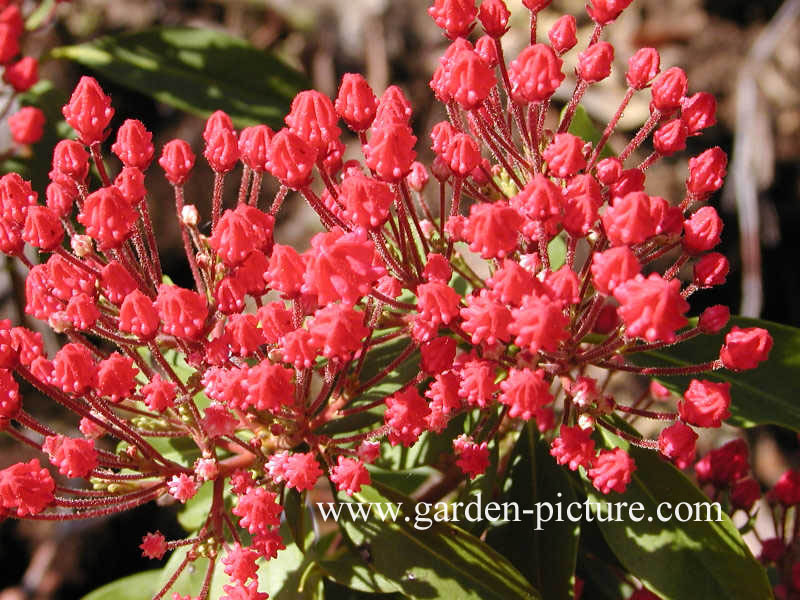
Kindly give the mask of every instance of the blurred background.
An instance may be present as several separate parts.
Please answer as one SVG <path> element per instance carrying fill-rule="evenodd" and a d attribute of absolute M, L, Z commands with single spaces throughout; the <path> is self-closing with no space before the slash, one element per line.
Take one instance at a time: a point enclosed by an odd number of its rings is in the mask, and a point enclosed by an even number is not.
<path fill-rule="evenodd" d="M 588 92 L 583 104 L 600 127 L 610 119 L 625 91 L 624 75 L 628 57 L 640 46 L 654 46 L 662 55 L 662 68 L 679 65 L 689 74 L 690 92 L 709 91 L 718 98 L 718 124 L 699 138 L 690 139 L 688 152 L 660 161 L 648 171 L 648 191 L 676 202 L 681 197 L 689 156 L 717 144 L 730 154 L 728 184 L 712 201 L 726 221 L 721 251 L 730 258 L 732 267 L 726 287 L 696 295 L 692 313 L 712 304 L 727 303 L 733 311 L 800 327 L 800 253 L 800 2 L 793 0 L 637 0 L 603 36 L 614 44 L 617 55 L 613 76 Z M 333 97 L 343 72 L 361 71 L 379 95 L 388 84 L 400 85 L 412 101 L 420 161 L 429 155 L 427 131 L 444 116 L 427 85 L 447 42 L 427 14 L 428 0 L 137 0 L 75 0 L 58 6 L 58 18 L 45 30 L 27 38 L 25 53 L 40 57 L 53 47 L 83 42 L 94 37 L 162 25 L 188 25 L 224 31 L 274 53 L 305 74 L 313 87 Z M 166 536 L 182 534 L 171 511 L 147 506 L 119 517 L 86 523 L 60 524 L 7 521 L 0 524 L 0 600 L 24 598 L 73 599 L 124 575 L 159 565 L 141 558 L 137 540 L 147 531 L 161 530 Z M 139 118 L 154 134 L 156 149 L 173 137 L 183 137 L 199 151 L 204 120 L 159 103 L 96 75 L 116 108 L 112 131 L 127 118 Z M 172 208 L 172 191 L 155 166 L 151 170 L 148 185 L 165 266 L 176 282 L 188 282 Z M 788 465 L 796 466 L 797 442 L 795 435 L 766 429 L 751 432 L 757 474 L 765 484 L 772 484 Z M 319 226 L 312 212 L 296 199 L 282 211 L 276 236 L 278 241 L 303 247 Z M 592 28 L 581 0 L 556 0 L 540 16 L 540 41 L 557 17 L 568 12 L 579 16 L 579 50 L 585 45 Z M 513 14 L 512 29 L 503 41 L 508 60 L 528 42 L 528 14 L 517 0 L 507 0 Z M 41 75 L 67 94 L 83 72 L 72 62 L 50 59 L 41 65 Z M 200 159 L 186 195 L 202 212 L 209 202 L 212 174 Z M 0 316 L 19 319 L 14 282 L 21 274 L 6 266 L 0 280 Z M 626 110 L 614 148 L 647 118 L 649 95 L 644 93 Z M 22 449 L 0 436 L 0 468 L 27 457 Z M 349 157 L 358 155 L 357 140 L 345 133 Z M 571 73 L 578 51 L 565 55 L 565 72 Z M 563 101 L 573 90 L 566 81 L 559 92 Z"/>

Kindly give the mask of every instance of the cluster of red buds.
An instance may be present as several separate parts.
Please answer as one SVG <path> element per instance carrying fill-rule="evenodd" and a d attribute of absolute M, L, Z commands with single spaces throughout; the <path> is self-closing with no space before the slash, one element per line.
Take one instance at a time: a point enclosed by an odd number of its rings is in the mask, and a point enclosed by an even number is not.
<path fill-rule="evenodd" d="M 2 79 L 10 91 L 0 111 L 0 118 L 4 117 L 13 106 L 19 95 L 31 89 L 39 80 L 38 70 L 39 62 L 34 56 L 22 54 L 26 29 L 26 23 L 18 1 L 0 0 L 0 64 L 3 68 Z M 13 141 L 18 145 L 23 147 L 38 142 L 43 136 L 46 119 L 44 112 L 35 106 L 24 106 L 8 117 L 7 122 Z M 69 0 L 59 0 L 52 4 L 49 17 L 41 19 L 36 28 L 44 27 L 54 15 L 57 3 Z"/>
<path fill-rule="evenodd" d="M 624 491 L 636 464 L 622 448 L 597 449 L 592 434 L 599 426 L 684 466 L 694 460 L 696 428 L 717 428 L 729 414 L 729 385 L 701 379 L 706 371 L 750 369 L 766 359 L 773 341 L 764 329 L 732 329 L 715 361 L 673 368 L 635 366 L 626 357 L 723 329 L 729 309 L 715 305 L 689 325 L 687 296 L 725 281 L 728 261 L 714 250 L 723 224 L 707 200 L 722 185 L 727 156 L 717 147 L 690 159 L 685 198 L 674 204 L 645 192 L 646 169 L 715 122 L 715 100 L 707 93 L 688 94 L 687 78 L 677 66 L 661 72 L 657 50 L 641 49 L 628 60 L 627 94 L 595 145 L 568 132 L 586 88 L 610 76 L 615 49 L 599 38 L 630 1 L 594 0 L 588 6 L 595 30 L 578 59 L 575 90 L 554 132 L 544 128 L 553 95 L 565 78 L 561 57 L 577 44 L 575 18 L 563 16 L 548 33 L 550 44 L 536 42 L 536 13 L 550 2 L 524 0 L 531 13 L 531 43 L 507 65 L 501 42 L 510 16 L 503 0 L 436 0 L 429 13 L 452 41 L 430 83 L 450 118 L 430 131 L 435 158 L 429 168 L 416 161 L 411 105 L 398 87 L 391 86 L 378 98 L 362 76 L 346 74 L 335 101 L 314 90 L 299 92 L 280 132 L 263 125 L 236 131 L 227 115 L 218 111 L 206 122 L 204 156 L 215 173 L 209 228 L 183 193 L 197 158 L 189 144 L 177 138 L 163 146 L 158 162 L 174 189 L 175 207 L 195 288 L 174 286 L 163 274 L 148 206 L 146 172 L 155 154 L 151 134 L 139 120 L 124 121 L 110 149 L 122 164 L 114 180 L 106 169 L 102 147 L 114 109 L 95 79 L 83 77 L 62 112 L 79 137 L 55 147 L 45 204 L 27 182 L 13 172 L 0 178 L 0 250 L 27 264 L 26 313 L 47 322 L 67 343 L 48 357 L 38 332 L 0 322 L 0 430 L 43 454 L 63 476 L 90 480 L 91 487 L 58 484 L 37 458 L 0 471 L 0 511 L 22 518 L 56 520 L 89 518 L 123 511 L 157 499 L 188 502 L 207 481 L 214 488 L 207 520 L 191 538 L 169 541 L 158 532 L 146 535 L 140 548 L 151 558 L 188 546 L 186 558 L 155 599 L 163 597 L 195 556 L 210 559 L 201 598 L 206 597 L 215 563 L 220 558 L 231 581 L 225 598 L 259 600 L 256 560 L 273 558 L 284 545 L 279 532 L 285 490 L 309 491 L 324 476 L 340 491 L 352 495 L 371 481 L 367 465 L 380 457 L 382 444 L 413 446 L 421 436 L 442 433 L 455 417 L 471 412 L 470 428 L 452 439 L 456 465 L 471 478 L 484 472 L 497 437 L 531 420 L 552 440 L 551 452 L 558 462 L 582 473 L 603 493 Z M 696 375 L 673 410 L 650 411 L 650 402 L 670 395 L 657 383 L 633 405 L 615 400 L 606 389 L 611 374 L 622 371 L 651 376 Z M 293 190 L 317 212 L 324 229 L 303 253 L 273 240 L 275 216 Z M 83 438 L 65 437 L 25 410 L 19 390 L 22 381 L 76 414 Z M 639 92 L 652 94 L 650 118 L 615 157 L 603 151 L 631 97 Z M 618 415 L 648 417 L 668 423 L 656 440 L 642 439 L 614 423 Z M 418 357 L 419 367 L 388 396 L 367 395 Z M 359 137 L 364 160 L 345 161 L 340 119 Z M 223 207 L 225 180 L 242 163 L 237 206 Z M 174 459 L 162 442 L 179 438 L 194 448 L 194 462 Z M 268 172 L 281 184 L 275 198 L 262 200 L 262 178 Z M 634 166 L 628 159 L 652 135 L 653 154 Z M 345 424 L 382 408 L 382 422 L 373 427 Z M 566 241 L 564 262 L 557 265 L 548 248 L 556 236 Z M 390 346 L 395 354 L 366 374 L 371 355 Z M 26 243 L 48 259 L 35 265 L 23 251 Z M 467 39 L 477 18 L 486 34 L 473 44 Z M 102 186 L 91 191 L 88 175 L 93 164 Z M 678 273 L 691 265 L 694 275 L 684 283 Z M 225 495 L 235 496 L 235 506 L 226 510 Z"/>
<path fill-rule="evenodd" d="M 766 493 L 762 493 L 761 487 L 752 474 L 747 443 L 741 439 L 736 439 L 708 453 L 695 464 L 694 469 L 698 482 L 708 490 L 709 496 L 722 504 L 731 517 L 745 514 L 744 524 L 739 530 L 752 534 L 760 546 L 759 560 L 768 568 L 774 569 L 775 597 L 781 600 L 797 600 L 800 596 L 800 525 L 797 518 L 797 512 L 800 508 L 800 469 L 787 470 Z M 756 520 L 764 518 L 764 511 L 768 515 L 767 520 L 771 519 L 773 537 L 764 536 L 764 530 L 769 531 L 769 526 L 756 526 Z"/>

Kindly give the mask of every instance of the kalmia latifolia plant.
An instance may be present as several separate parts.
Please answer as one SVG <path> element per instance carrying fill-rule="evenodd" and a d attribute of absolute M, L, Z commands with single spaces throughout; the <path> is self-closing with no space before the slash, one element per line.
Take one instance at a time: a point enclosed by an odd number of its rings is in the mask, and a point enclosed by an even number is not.
<path fill-rule="evenodd" d="M 595 144 L 570 132 L 584 93 L 622 63 L 602 34 L 631 1 L 592 0 L 587 8 L 595 27 L 588 44 L 577 50 L 576 18 L 565 15 L 538 41 L 535 17 L 549 2 L 525 0 L 531 14 L 531 43 L 515 57 L 505 56 L 502 41 L 510 16 L 503 0 L 436 0 L 428 12 L 451 41 L 429 85 L 448 115 L 421 141 L 411 132 L 412 107 L 398 86 L 376 95 L 361 75 L 346 74 L 334 101 L 313 89 L 297 94 L 279 132 L 264 125 L 235 130 L 228 115 L 218 111 L 206 121 L 203 156 L 215 173 L 210 215 L 200 215 L 183 188 L 196 163 L 195 150 L 178 138 L 157 153 L 143 123 L 129 119 L 111 134 L 112 101 L 93 78 L 83 76 L 62 112 L 78 138 L 57 143 L 45 201 L 16 173 L 0 178 L 0 249 L 28 266 L 25 311 L 60 334 L 62 348 L 48 356 L 39 332 L 0 322 L 0 430 L 42 455 L 0 471 L 0 508 L 5 516 L 39 520 L 88 519 L 129 510 L 146 503 L 188 503 L 206 486 L 210 499 L 200 527 L 185 539 L 169 540 L 155 530 L 140 541 L 143 554 L 156 560 L 182 548 L 185 556 L 152 598 L 184 598 L 171 587 L 199 559 L 205 559 L 201 599 L 210 597 L 213 578 L 227 600 L 261 600 L 259 566 L 281 554 L 294 528 L 286 503 L 328 479 L 333 493 L 358 494 L 371 483 L 372 466 L 396 446 L 412 449 L 422 437 L 446 437 L 451 451 L 438 464 L 459 469 L 448 492 L 491 469 L 508 469 L 513 438 L 530 422 L 560 466 L 588 479 L 601 494 L 624 493 L 638 467 L 626 448 L 644 447 L 683 468 L 694 463 L 696 428 L 718 428 L 730 414 L 730 384 L 708 379 L 710 371 L 753 369 L 769 355 L 773 340 L 763 328 L 733 328 L 709 363 L 671 367 L 642 365 L 629 357 L 723 330 L 730 317 L 726 306 L 712 306 L 690 322 L 688 297 L 725 281 L 729 261 L 716 251 L 723 223 L 707 199 L 722 186 L 727 156 L 717 147 L 690 158 L 684 196 L 670 200 L 645 192 L 647 169 L 658 160 L 685 150 L 687 140 L 715 123 L 715 98 L 704 92 L 693 93 L 680 67 L 661 68 L 658 51 L 643 47 L 627 59 L 627 93 Z M 148 204 L 147 178 L 168 178 L 194 287 L 175 286 L 162 270 Z M 323 229 L 304 250 L 281 244 L 272 235 L 282 204 L 302 201 L 314 208 Z M 667 388 L 655 382 L 633 402 L 611 396 L 608 379 L 619 371 L 655 378 L 690 376 L 674 411 Z M 27 412 L 21 391 L 32 387 L 73 413 L 83 437 L 66 436 Z M 607 144 L 633 95 L 650 97 L 650 116 L 627 144 L 612 153 Z M 566 79 L 562 55 L 577 52 L 575 88 L 552 131 L 547 126 L 553 95 Z M 362 158 L 343 161 L 342 123 L 360 139 Z M 655 438 L 642 437 L 628 423 L 637 416 L 663 424 Z M 416 161 L 418 146 L 431 146 L 435 157 L 428 166 Z M 223 206 L 225 186 L 239 185 L 236 206 Z M 281 184 L 275 198 L 261 193 L 265 175 Z M 744 508 L 750 495 L 739 482 L 730 496 Z M 654 150 L 637 165 L 633 153 L 647 142 Z M 103 155 L 102 144 L 110 134 L 115 159 Z M 567 247 L 562 259 L 552 250 L 557 237 Z M 626 444 L 601 444 L 601 431 Z M 241 181 L 228 177 L 242 163 Z"/>

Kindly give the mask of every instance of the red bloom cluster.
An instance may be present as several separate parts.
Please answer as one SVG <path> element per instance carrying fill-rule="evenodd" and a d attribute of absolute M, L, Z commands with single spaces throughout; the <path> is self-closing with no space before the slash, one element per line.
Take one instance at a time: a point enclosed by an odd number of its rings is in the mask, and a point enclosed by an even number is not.
<path fill-rule="evenodd" d="M 70 339 L 50 358 L 35 333 L 0 322 L 0 426 L 45 455 L 67 477 L 91 477 L 98 492 L 87 499 L 79 488 L 58 488 L 36 459 L 0 471 L 0 506 L 20 516 L 99 516 L 154 500 L 191 502 L 205 481 L 214 489 L 208 518 L 193 539 L 169 542 L 157 532 L 142 540 L 143 555 L 158 559 L 175 546 L 224 556 L 228 598 L 259 598 L 255 560 L 273 558 L 283 546 L 279 531 L 285 487 L 303 493 L 327 476 L 340 493 L 355 494 L 371 482 L 366 464 L 436 435 L 449 435 L 454 457 L 439 466 L 475 479 L 488 469 L 490 450 L 504 454 L 524 426 L 539 428 L 557 462 L 585 476 L 601 493 L 624 492 L 637 466 L 622 444 L 599 447 L 596 427 L 661 454 L 683 469 L 695 458 L 695 427 L 718 427 L 730 415 L 730 391 L 710 371 L 752 369 L 768 357 L 773 340 L 765 330 L 732 328 L 717 356 L 699 365 L 640 367 L 628 356 L 724 329 L 730 313 L 723 306 L 706 310 L 696 325 L 688 318 L 690 294 L 725 281 L 728 263 L 715 249 L 723 227 L 708 198 L 721 187 L 727 160 L 718 147 L 690 159 L 685 197 L 676 203 L 645 193 L 646 168 L 715 122 L 713 98 L 704 93 L 687 96 L 689 84 L 678 67 L 662 72 L 656 50 L 640 49 L 628 62 L 628 93 L 596 144 L 568 132 L 584 90 L 610 75 L 615 49 L 599 37 L 630 2 L 593 0 L 586 8 L 597 29 L 577 58 L 577 86 L 552 136 L 543 129 L 554 94 L 566 77 L 561 57 L 576 46 L 576 19 L 564 16 L 547 34 L 551 44 L 533 43 L 507 62 L 500 39 L 508 28 L 509 13 L 502 0 L 436 0 L 428 12 L 452 41 L 430 83 L 449 115 L 429 133 L 435 158 L 429 168 L 417 162 L 410 102 L 394 85 L 377 96 L 361 75 L 345 75 L 335 101 L 312 89 L 298 94 L 279 132 L 262 125 L 237 131 L 230 117 L 219 110 L 207 120 L 202 157 L 216 174 L 208 222 L 185 200 L 184 188 L 198 157 L 187 142 L 173 139 L 161 148 L 158 163 L 173 188 L 176 213 L 194 285 L 174 286 L 162 271 L 148 207 L 146 172 L 155 155 L 151 134 L 141 122 L 129 119 L 118 129 L 111 150 L 121 161 L 113 181 L 105 169 L 101 148 L 114 112 L 110 99 L 91 77 L 83 77 L 62 112 L 80 140 L 58 143 L 45 204 L 19 175 L 0 178 L 0 250 L 27 263 L 26 311 Z M 650 403 L 670 401 L 670 391 L 655 384 L 631 406 L 615 399 L 590 367 L 659 377 L 694 376 L 674 410 L 650 411 Z M 304 251 L 274 243 L 275 216 L 293 189 L 318 215 L 323 229 Z M 18 381 L 27 381 L 77 415 L 84 440 L 55 433 L 23 410 Z M 731 497 L 744 508 L 754 490 L 741 482 L 747 455 L 720 449 L 695 467 L 702 481 L 731 488 Z M 599 159 L 632 95 L 651 88 L 650 118 L 617 156 Z M 617 421 L 634 414 L 668 423 L 656 440 L 639 438 Z M 243 173 L 236 206 L 223 207 L 224 187 L 239 162 Z M 163 438 L 177 438 L 193 451 L 191 461 L 161 451 Z M 273 175 L 281 187 L 268 205 L 261 198 L 263 175 Z M 775 488 L 777 501 L 796 505 L 793 480 Z M 51 256 L 34 267 L 22 252 L 26 243 Z M 360 146 L 362 160 L 342 161 L 346 141 Z M 654 152 L 637 165 L 634 153 L 651 138 Z M 486 35 L 474 46 L 465 37 L 480 21 Z M 92 189 L 88 174 L 92 162 L 101 176 L 100 189 Z M 101 450 L 96 437 L 115 438 L 116 452 Z M 684 282 L 678 275 L 688 262 L 694 279 Z M 549 3 L 528 1 L 533 16 Z M 563 257 L 552 251 L 555 240 L 567 247 Z"/>

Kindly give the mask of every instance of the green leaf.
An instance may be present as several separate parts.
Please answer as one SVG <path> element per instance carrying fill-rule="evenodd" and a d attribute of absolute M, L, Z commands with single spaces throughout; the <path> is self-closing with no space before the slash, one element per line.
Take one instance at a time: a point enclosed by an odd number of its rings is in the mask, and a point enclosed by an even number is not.
<path fill-rule="evenodd" d="M 427 530 L 425 521 L 416 528 L 414 501 L 376 482 L 376 487 L 365 487 L 351 498 L 339 495 L 343 502 L 387 503 L 402 504 L 401 516 L 394 522 L 375 517 L 365 520 L 340 519 L 339 524 L 355 546 L 362 549 L 366 555 L 362 560 L 372 573 L 392 583 L 408 598 L 457 598 L 461 600 L 507 600 L 540 598 L 539 594 L 507 560 L 479 539 L 448 523 L 432 522 Z"/>
<path fill-rule="evenodd" d="M 535 514 L 520 514 L 520 521 L 505 523 L 488 531 L 487 542 L 505 555 L 541 592 L 543 597 L 549 600 L 572 599 L 580 525 L 565 519 L 559 522 L 554 519 L 537 525 Z M 551 506 L 566 506 L 577 500 L 566 471 L 556 463 L 549 453 L 549 446 L 544 440 L 540 440 L 529 423 L 520 435 L 514 454 L 517 458 L 511 472 L 511 486 L 501 501 L 515 504 L 521 510 L 525 508 L 538 510 L 537 503 L 547 503 Z M 547 513 L 541 513 L 543 521 Z"/>
<path fill-rule="evenodd" d="M 186 502 L 184 506 L 179 510 L 177 518 L 181 526 L 187 531 L 197 531 L 204 525 L 209 515 L 211 509 L 213 498 L 213 482 L 209 481 L 200 486 L 196 494 Z"/>
<path fill-rule="evenodd" d="M 151 570 L 122 578 L 103 586 L 83 597 L 82 600 L 149 600 L 158 590 L 158 583 L 161 572 L 160 570 Z"/>
<path fill-rule="evenodd" d="M 584 107 L 579 104 L 575 110 L 568 132 L 582 139 L 595 145 L 601 140 L 602 132 L 595 124 Z M 615 155 L 607 143 L 603 148 L 600 154 L 600 159 L 611 157 Z M 560 116 L 560 120 L 562 119 L 567 107 L 565 106 Z"/>
<path fill-rule="evenodd" d="M 555 271 L 565 264 L 567 247 L 563 237 L 560 235 L 556 235 L 549 243 L 547 249 L 550 266 L 550 270 Z"/>
<path fill-rule="evenodd" d="M 308 86 L 304 77 L 274 56 L 256 48 L 245 41 L 217 31 L 184 27 L 158 27 L 150 29 L 102 37 L 84 44 L 60 47 L 51 50 L 51 56 L 74 61 L 101 74 L 114 82 L 150 96 L 161 102 L 204 117 L 218 109 L 226 111 L 238 127 L 263 123 L 279 127 L 295 94 Z"/>
<path fill-rule="evenodd" d="M 800 404 L 796 400 L 796 394 L 800 386 L 800 329 L 766 321 L 741 317 L 732 317 L 729 326 L 750 327 L 761 327 L 768 330 L 773 337 L 774 343 L 769 359 L 754 370 L 734 372 L 725 369 L 701 374 L 693 377 L 731 384 L 731 417 L 728 422 L 743 428 L 773 423 L 800 432 Z M 725 334 L 712 336 L 700 336 L 677 345 L 659 350 L 628 355 L 629 360 L 640 366 L 680 366 L 701 363 L 718 358 Z M 659 377 L 666 386 L 680 394 L 684 392 L 692 377 Z M 691 325 L 696 325 L 696 320 L 692 320 Z"/>
<path fill-rule="evenodd" d="M 712 509 L 712 518 L 722 517 L 719 521 L 704 520 L 706 514 L 702 511 L 698 519 L 681 522 L 676 518 L 658 519 L 658 507 L 665 502 L 671 503 L 672 510 L 680 503 L 702 503 L 710 501 L 686 476 L 654 452 L 631 446 L 616 436 L 600 429 L 604 447 L 624 447 L 636 461 L 637 468 L 624 494 L 600 494 L 587 480 L 584 486 L 595 517 L 608 514 L 608 510 L 638 502 L 644 509 L 633 513 L 640 521 L 631 518 L 627 508 L 622 508 L 622 518 L 606 519 L 597 523 L 606 541 L 624 567 L 666 600 L 683 600 L 687 598 L 724 598 L 728 600 L 763 598 L 773 598 L 764 568 L 756 561 L 727 515 Z"/>

